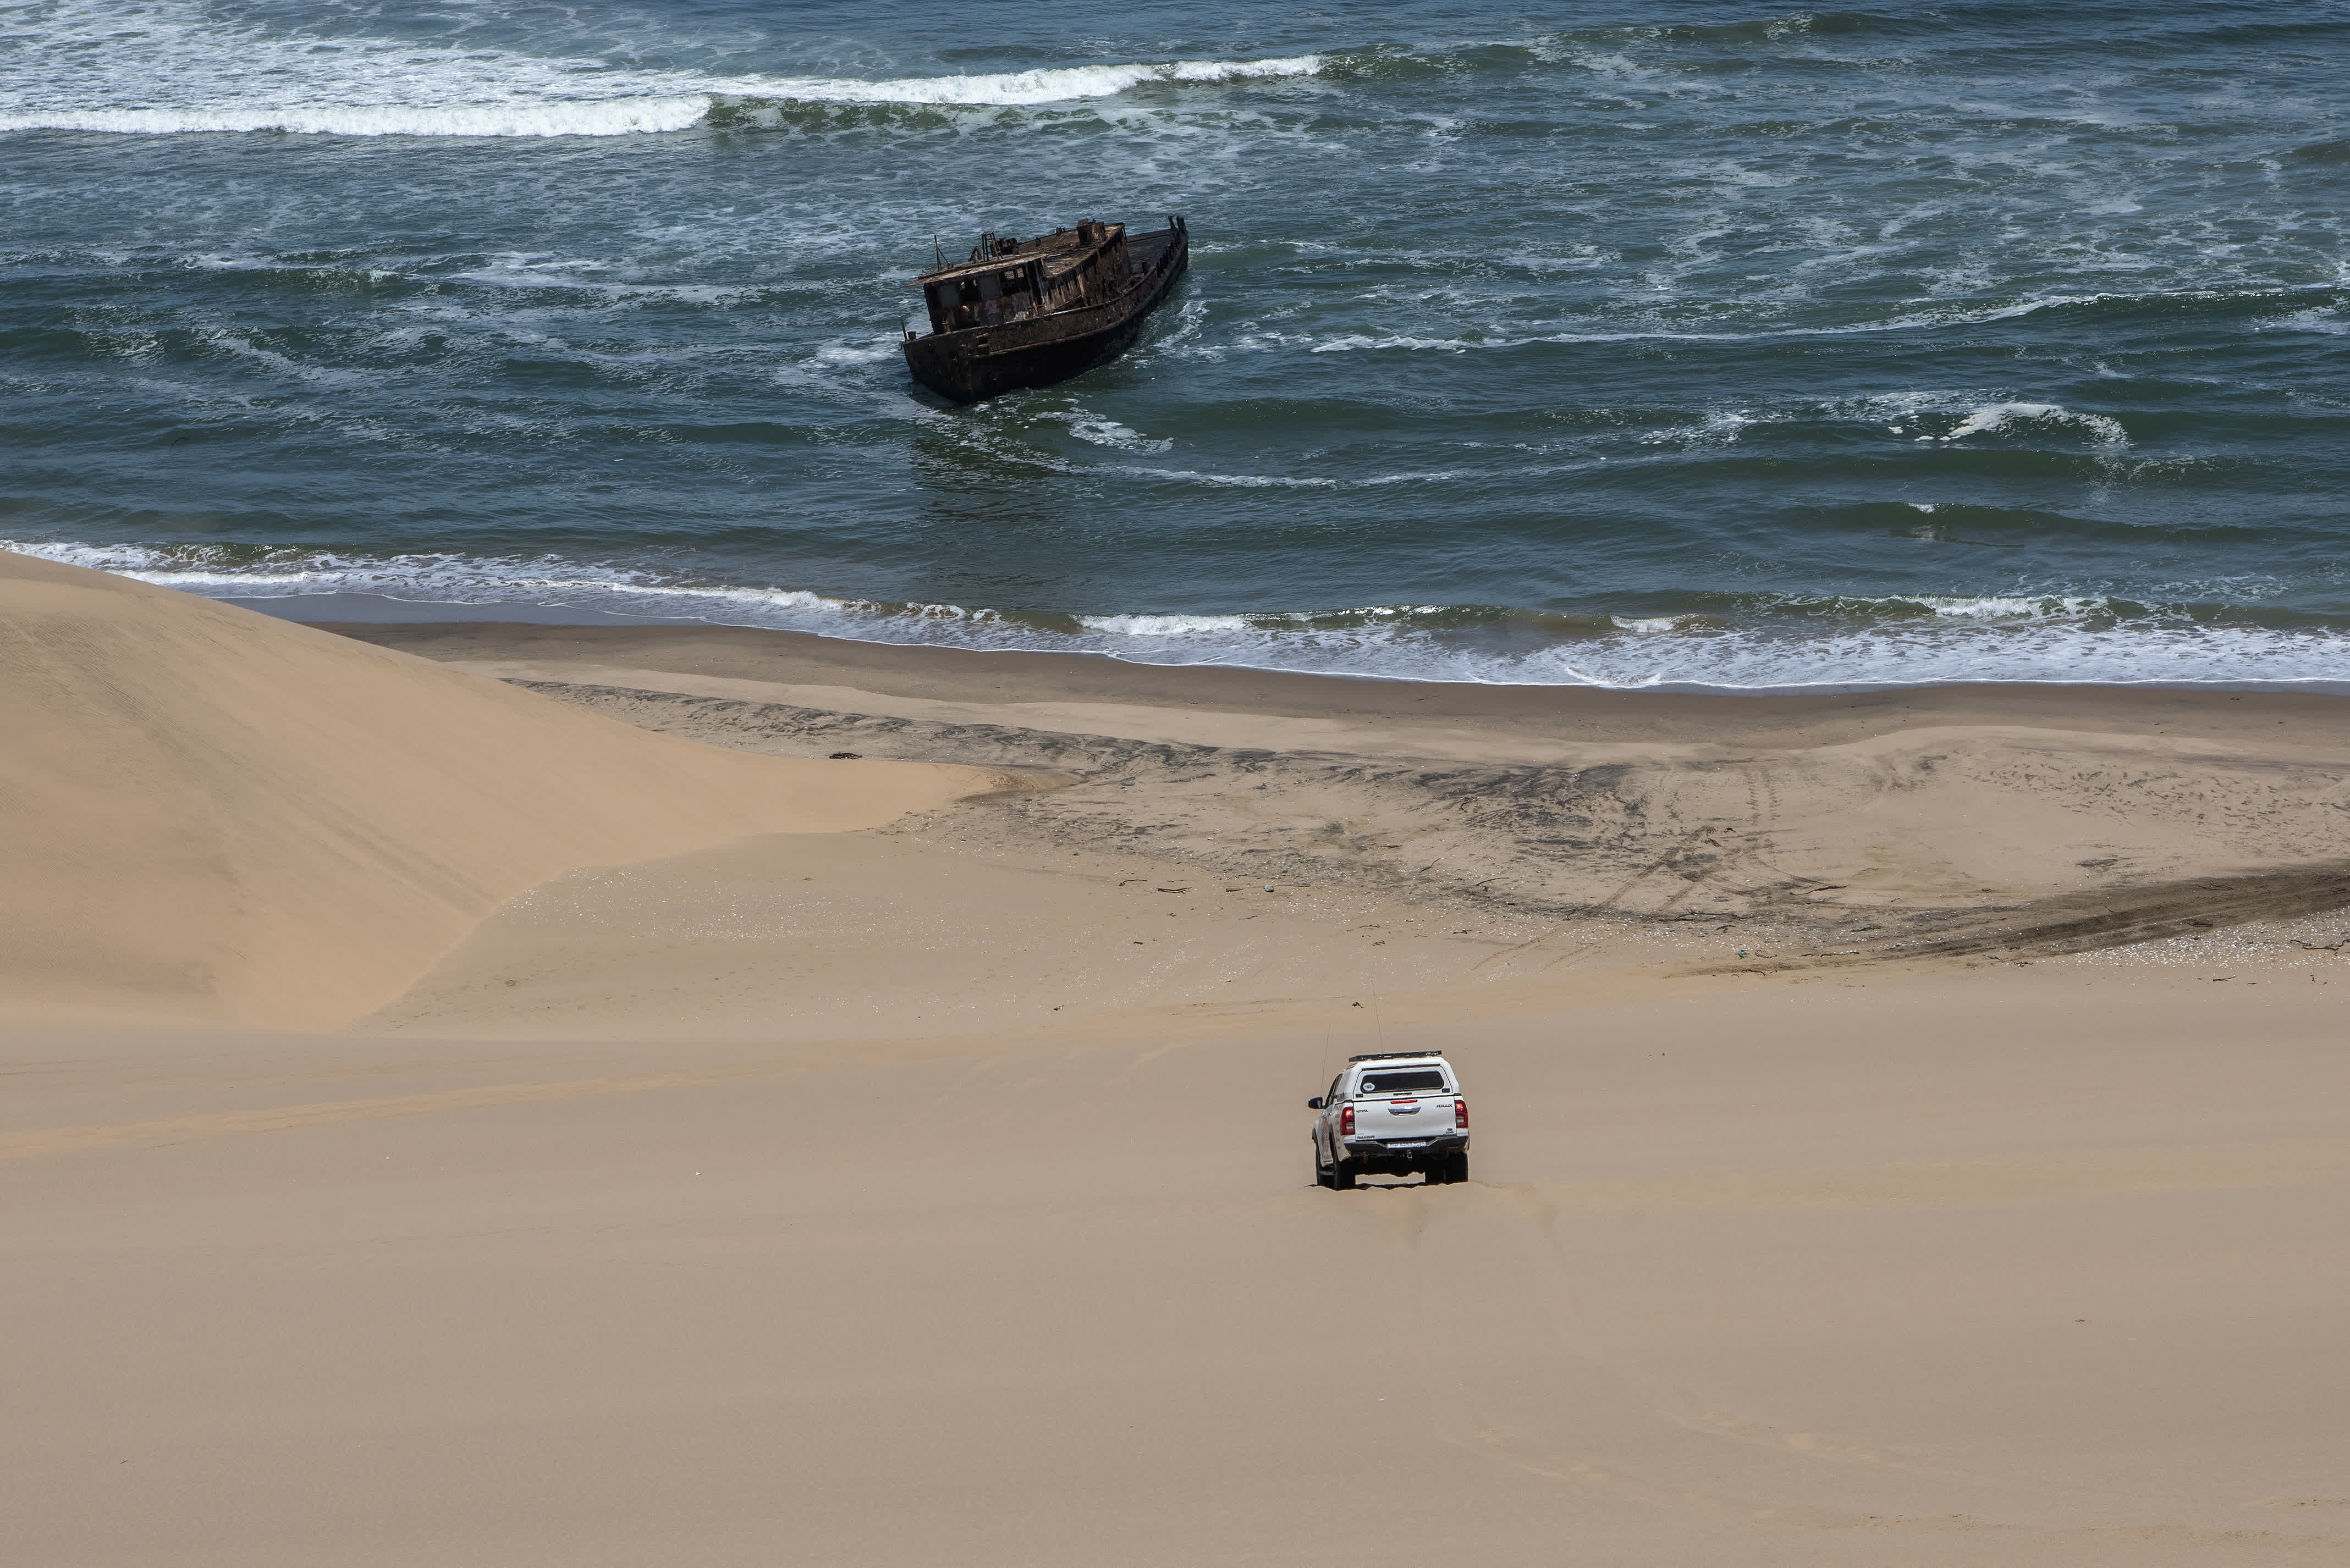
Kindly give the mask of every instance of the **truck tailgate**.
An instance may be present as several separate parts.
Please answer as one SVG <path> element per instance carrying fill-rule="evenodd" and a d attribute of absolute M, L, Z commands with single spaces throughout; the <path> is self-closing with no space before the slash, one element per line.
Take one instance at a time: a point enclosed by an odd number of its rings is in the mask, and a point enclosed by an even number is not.
<path fill-rule="evenodd" d="M 1392 1144 L 1419 1143 L 1454 1132 L 1454 1096 L 1448 1094 L 1415 1096 L 1367 1097 L 1355 1100 L 1357 1138 Z"/>

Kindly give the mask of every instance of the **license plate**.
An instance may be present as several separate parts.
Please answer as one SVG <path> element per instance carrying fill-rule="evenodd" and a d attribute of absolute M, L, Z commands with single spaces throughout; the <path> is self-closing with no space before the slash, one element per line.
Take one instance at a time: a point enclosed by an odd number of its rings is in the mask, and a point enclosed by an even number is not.
<path fill-rule="evenodd" d="M 1426 1147 L 1429 1140 L 1419 1140 L 1417 1141 L 1390 1141 L 1385 1146 L 1391 1149 L 1415 1149 Z"/>

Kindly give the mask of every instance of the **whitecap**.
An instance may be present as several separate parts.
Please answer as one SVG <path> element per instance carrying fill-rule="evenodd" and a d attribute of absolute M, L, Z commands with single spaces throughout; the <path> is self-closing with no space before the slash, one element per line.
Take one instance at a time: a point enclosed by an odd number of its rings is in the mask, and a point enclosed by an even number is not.
<path fill-rule="evenodd" d="M 816 102 L 954 105 L 1015 107 L 1109 98 L 1150 82 L 1209 83 L 1313 75 L 1322 67 L 1321 56 L 1307 55 L 1277 58 L 1103 65 L 1035 69 L 1010 73 L 937 76 L 865 81 L 844 78 L 775 78 L 759 84 L 756 95 Z"/>
<path fill-rule="evenodd" d="M 1197 471 L 1129 467 L 1115 471 L 1134 475 L 1238 488 L 1337 488 L 1342 482 L 1333 478 L 1245 474 L 1221 474 Z"/>
<path fill-rule="evenodd" d="M 48 130 L 157 135 L 198 132 L 276 132 L 347 136 L 499 137 L 618 136 L 681 130 L 705 118 L 712 101 L 706 94 L 603 100 L 559 100 L 531 103 L 402 105 L 242 104 L 192 106 L 164 109 L 67 109 L 0 115 L 0 130 Z"/>
<path fill-rule="evenodd" d="M 1175 443 L 1170 440 L 1147 436 L 1117 421 L 1097 416 L 1080 409 L 1042 415 L 1043 419 L 1065 424 L 1075 438 L 1095 445 L 1138 453 L 1159 454 L 1171 450 Z"/>
<path fill-rule="evenodd" d="M 1318 345 L 1311 351 L 1315 353 L 1347 352 L 1361 349 L 1441 349 L 1458 351 L 1471 348 L 1497 346 L 1463 339 L 1445 339 L 1397 336 L 1379 338 L 1356 334 L 1337 337 Z"/>
<path fill-rule="evenodd" d="M 1233 615 L 1124 614 L 1103 616 L 1080 616 L 1077 621 L 1088 630 L 1123 637 L 1166 638 L 1256 630 L 1254 623 L 1247 617 Z"/>
<path fill-rule="evenodd" d="M 2128 447 L 2130 439 L 2119 422 L 2108 416 L 2077 411 L 2054 404 L 2008 401 L 1982 406 L 1970 411 L 1959 424 L 1939 439 L 1950 442 L 1971 435 L 1999 432 L 2018 422 L 2069 423 L 2089 431 L 2100 447 L 2116 451 Z"/>
<path fill-rule="evenodd" d="M 2003 620 L 2083 617 L 2110 611 L 2110 600 L 2096 596 L 1905 596 L 1889 602 L 1913 604 L 1926 608 L 1938 617 L 1955 619 Z"/>
<path fill-rule="evenodd" d="M 2336 307 L 2313 307 L 2258 324 L 2262 330 L 2287 330 L 2317 333 L 2331 336 L 2350 335 L 2350 319 L 2346 319 Z"/>
<path fill-rule="evenodd" d="M 997 73 L 958 73 L 872 80 L 617 67 L 598 59 L 540 57 L 498 48 L 465 49 L 394 37 L 291 36 L 222 18 L 190 0 L 58 0 L 11 36 L 0 64 L 0 131 L 46 130 L 149 135 L 265 132 L 363 137 L 604 137 L 675 132 L 703 122 L 720 99 L 849 104 L 1016 106 L 1104 99 L 1149 83 L 1207 84 L 1311 76 L 1323 67 L 1320 56 L 1099 64 Z"/>

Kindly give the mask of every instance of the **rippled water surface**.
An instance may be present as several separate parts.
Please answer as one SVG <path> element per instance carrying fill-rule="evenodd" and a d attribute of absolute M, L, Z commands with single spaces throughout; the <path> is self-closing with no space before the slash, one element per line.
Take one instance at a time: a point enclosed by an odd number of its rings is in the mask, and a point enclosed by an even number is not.
<path fill-rule="evenodd" d="M 1739 686 L 1955 680 L 2350 680 L 2350 7 L 2309 3 L 1987 5 L 1830 13 L 1700 3 L 1643 7 L 1165 5 L 1122 13 L 992 5 L 949 30 L 936 6 L 659 5 L 0 2 L 0 539 L 231 597 L 353 594 L 691 618 L 858 636 L 1473 680 Z M 1131 354 L 1076 381 L 956 410 L 910 385 L 894 340 L 934 249 L 1100 216 L 1154 226 L 1179 211 L 1193 226 L 1194 271 Z"/>

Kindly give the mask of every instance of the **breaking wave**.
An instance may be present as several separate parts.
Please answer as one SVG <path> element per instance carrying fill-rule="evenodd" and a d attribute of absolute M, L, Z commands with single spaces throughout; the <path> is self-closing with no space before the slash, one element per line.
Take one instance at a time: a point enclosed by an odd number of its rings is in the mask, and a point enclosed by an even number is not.
<path fill-rule="evenodd" d="M 862 641 L 988 649 L 1079 652 L 1155 665 L 1213 665 L 1442 682 L 1742 691 L 1982 682 L 2322 687 L 2350 691 L 2350 628 L 2315 622 L 2251 624 L 2225 606 L 2142 606 L 2099 595 L 1740 597 L 1695 611 L 1575 614 L 1477 606 L 1400 605 L 1274 613 L 1085 613 L 848 597 L 789 587 L 694 582 L 639 569 L 538 557 L 494 559 L 452 553 L 371 557 L 295 550 L 184 549 L 0 540 L 0 547 L 213 597 L 280 605 L 286 613 L 320 619 L 485 618 L 558 622 L 689 622 L 785 629 Z"/>
<path fill-rule="evenodd" d="M 417 106 L 377 105 L 193 106 L 166 109 L 118 109 L 0 116 L 0 130 L 53 130 L 154 135 L 201 132 L 275 132 L 364 137 L 385 136 L 505 137 L 611 136 L 686 130 L 705 119 L 712 104 L 708 96 L 636 98 L 623 100 Z"/>
<path fill-rule="evenodd" d="M 1321 69 L 1321 57 L 1309 55 L 1283 58 L 1105 65 L 1035 69 L 1011 73 L 910 78 L 871 82 L 845 79 L 788 79 L 763 84 L 761 96 L 809 102 L 1013 106 L 1068 102 L 1115 96 L 1147 83 L 1209 83 L 1311 75 Z"/>
<path fill-rule="evenodd" d="M 506 49 L 465 49 L 392 38 L 312 37 L 221 21 L 185 3 L 106 6 L 77 1 L 40 8 L 39 28 L 18 33 L 0 74 L 0 130 L 44 130 L 156 135 L 199 132 L 272 132 L 345 136 L 490 137 L 616 136 L 685 130 L 724 109 L 738 121 L 760 106 L 795 104 L 1004 107 L 1061 103 L 1112 97 L 1149 83 L 1202 84 L 1311 75 L 1322 67 L 1321 57 L 1107 64 L 874 79 L 632 69 L 598 60 L 538 57 Z"/>
<path fill-rule="evenodd" d="M 916 75 L 887 80 L 619 69 L 591 58 L 537 58 L 506 49 L 425 48 L 403 40 L 316 40 L 213 23 L 177 5 L 99 9 L 57 6 L 37 37 L 23 42 L 0 76 L 0 130 L 57 130 L 161 136 L 186 131 L 271 131 L 323 136 L 629 136 L 701 126 L 716 109 L 778 103 L 896 103 L 899 106 L 1014 106 L 1110 98 L 1150 82 L 1229 82 L 1315 73 L 1322 57 L 1078 66 L 968 75 Z"/>

